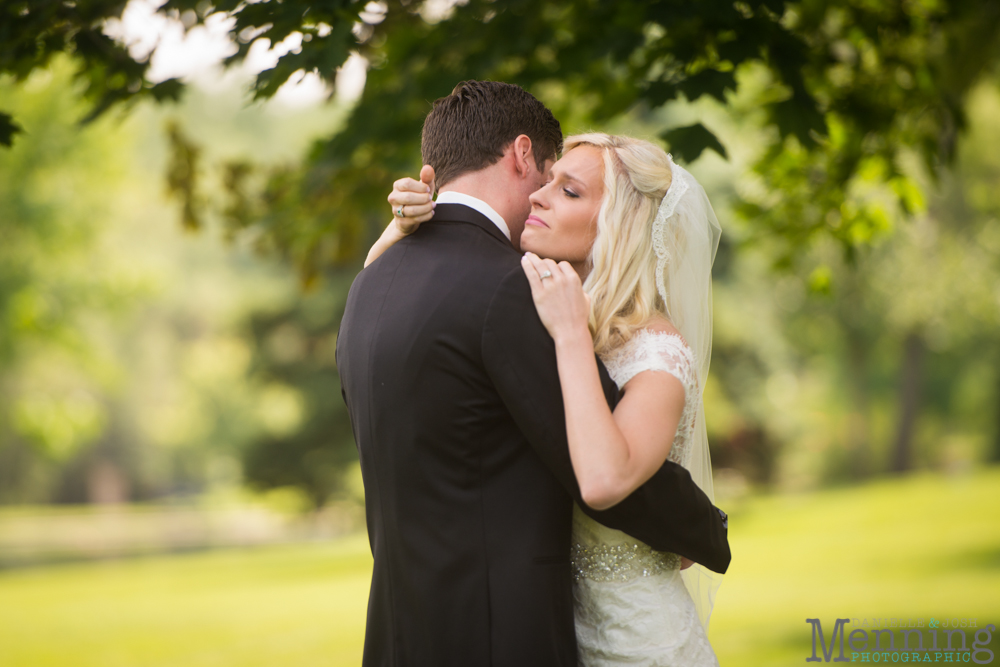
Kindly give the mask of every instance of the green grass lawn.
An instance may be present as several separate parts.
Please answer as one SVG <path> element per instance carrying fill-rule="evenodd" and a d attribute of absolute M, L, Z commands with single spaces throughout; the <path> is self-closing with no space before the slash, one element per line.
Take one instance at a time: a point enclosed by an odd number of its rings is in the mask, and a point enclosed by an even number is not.
<path fill-rule="evenodd" d="M 801 665 L 811 653 L 811 628 L 804 619 L 818 617 L 829 634 L 836 618 L 977 619 L 980 628 L 992 622 L 1000 627 L 1000 468 L 996 467 L 965 476 L 949 477 L 925 475 L 882 481 L 861 487 L 830 490 L 802 496 L 779 496 L 755 499 L 729 515 L 733 562 L 719 593 L 709 635 L 723 666 Z M 994 636 L 992 647 L 1000 665 L 1000 641 Z"/>
<path fill-rule="evenodd" d="M 829 633 L 835 618 L 973 618 L 980 627 L 1000 621 L 1000 467 L 960 477 L 918 476 L 804 495 L 754 498 L 730 509 L 733 564 L 720 590 L 710 634 L 722 666 L 755 667 L 802 664 L 811 652 L 811 630 L 805 618 L 820 618 Z M 0 667 L 289 667 L 357 665 L 360 660 L 371 561 L 364 536 L 356 536 L 331 544 L 259 548 L 7 571 L 0 574 Z"/>

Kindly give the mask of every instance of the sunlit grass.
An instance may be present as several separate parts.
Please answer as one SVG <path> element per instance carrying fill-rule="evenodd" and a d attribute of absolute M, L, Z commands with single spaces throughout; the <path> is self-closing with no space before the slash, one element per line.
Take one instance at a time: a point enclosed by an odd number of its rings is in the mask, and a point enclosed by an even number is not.
<path fill-rule="evenodd" d="M 0 665 L 7 667 L 222 667 L 359 665 L 371 566 L 366 538 L 353 537 L 331 545 L 308 545 L 171 556 L 115 563 L 64 566 L 4 573 L 0 578 Z"/>
<path fill-rule="evenodd" d="M 918 476 L 805 495 L 750 499 L 731 511 L 731 539 L 735 561 L 720 590 L 710 635 L 723 666 L 756 667 L 802 664 L 811 652 L 811 634 L 805 618 L 820 618 L 830 628 L 835 618 L 976 618 L 980 627 L 1000 619 L 1000 467 L 960 477 Z M 227 551 L 9 571 L 0 574 L 0 664 L 4 667 L 170 667 L 359 665 L 371 564 L 366 539 L 357 535 L 336 543 Z"/>
<path fill-rule="evenodd" d="M 922 475 L 800 496 L 782 496 L 754 499 L 730 516 L 733 563 L 720 591 L 709 635 L 723 665 L 773 666 L 803 663 L 811 653 L 811 630 L 805 618 L 819 618 L 828 634 L 837 618 L 976 618 L 980 628 L 991 622 L 1000 624 L 1000 467 L 973 474 L 953 477 Z"/>

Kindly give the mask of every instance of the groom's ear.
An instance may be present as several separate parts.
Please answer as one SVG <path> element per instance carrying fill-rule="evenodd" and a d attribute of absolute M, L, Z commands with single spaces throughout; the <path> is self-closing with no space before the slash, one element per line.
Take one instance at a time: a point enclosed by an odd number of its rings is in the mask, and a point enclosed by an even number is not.
<path fill-rule="evenodd" d="M 527 135 L 521 134 L 512 142 L 512 149 L 513 165 L 515 170 L 520 177 L 524 178 L 529 176 L 533 170 L 537 170 L 537 166 L 533 154 L 533 148 L 531 140 Z"/>

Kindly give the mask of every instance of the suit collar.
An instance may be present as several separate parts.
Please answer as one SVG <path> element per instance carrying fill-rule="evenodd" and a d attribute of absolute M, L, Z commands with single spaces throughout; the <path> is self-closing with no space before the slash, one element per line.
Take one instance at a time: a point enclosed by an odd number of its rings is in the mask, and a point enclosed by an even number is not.
<path fill-rule="evenodd" d="M 449 190 L 438 195 L 437 200 L 438 205 L 447 203 L 452 204 L 463 204 L 481 213 L 491 220 L 504 234 L 509 240 L 511 237 L 509 227 L 503 217 L 485 201 L 471 195 L 456 191 Z"/>
<path fill-rule="evenodd" d="M 473 224 L 481 228 L 509 248 L 513 249 L 511 242 L 496 225 L 493 221 L 483 214 L 468 206 L 461 204 L 444 203 L 436 206 L 432 220 L 436 222 L 463 222 Z"/>

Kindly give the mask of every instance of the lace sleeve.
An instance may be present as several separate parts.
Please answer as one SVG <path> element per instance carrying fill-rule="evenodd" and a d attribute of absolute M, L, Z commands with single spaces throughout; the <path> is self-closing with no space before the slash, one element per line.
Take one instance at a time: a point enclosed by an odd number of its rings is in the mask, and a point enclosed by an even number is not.
<path fill-rule="evenodd" d="M 606 362 L 611 376 L 621 388 L 637 374 L 649 370 L 655 370 L 668 372 L 680 381 L 687 396 L 697 384 L 697 380 L 692 352 L 679 335 L 642 330 L 638 333 Z"/>
<path fill-rule="evenodd" d="M 690 348 L 679 335 L 644 330 L 639 332 L 625 345 L 605 360 L 608 371 L 620 388 L 636 375 L 646 371 L 656 371 L 667 372 L 679 380 L 685 392 L 685 405 L 669 457 L 673 461 L 685 467 L 689 465 L 689 444 L 691 432 L 695 424 L 699 393 L 694 356 Z"/>

